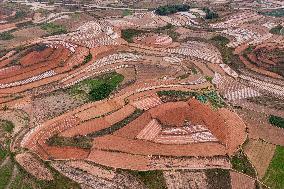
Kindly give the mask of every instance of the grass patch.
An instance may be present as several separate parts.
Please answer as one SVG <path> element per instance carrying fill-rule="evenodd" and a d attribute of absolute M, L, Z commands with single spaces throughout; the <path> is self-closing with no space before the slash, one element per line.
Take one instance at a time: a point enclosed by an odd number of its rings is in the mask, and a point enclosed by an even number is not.
<path fill-rule="evenodd" d="M 270 115 L 269 118 L 269 123 L 270 123 L 275 126 L 280 128 L 284 128 L 284 118 L 272 115 Z"/>
<path fill-rule="evenodd" d="M 67 29 L 63 26 L 52 23 L 45 23 L 41 25 L 41 29 L 42 29 L 46 31 L 51 35 L 58 35 L 60 34 L 67 33 Z"/>
<path fill-rule="evenodd" d="M 0 40 L 10 40 L 14 38 L 14 36 L 9 32 L 2 32 L 4 33 L 0 33 Z"/>
<path fill-rule="evenodd" d="M 5 187 L 9 182 L 9 180 L 12 175 L 13 164 L 12 162 L 8 162 L 7 164 L 3 166 L 0 170 L 0 187 L 1 189 L 4 188 L 5 188 Z"/>
<path fill-rule="evenodd" d="M 7 156 L 8 152 L 9 151 L 5 150 L 0 144 L 0 160 L 2 160 Z"/>
<path fill-rule="evenodd" d="M 11 182 L 10 189 L 20 189 L 18 188 L 27 189 L 35 189 L 33 188 L 40 189 L 79 189 L 81 188 L 79 184 L 75 182 L 61 174 L 52 167 L 50 166 L 48 162 L 43 162 L 41 159 L 37 158 L 40 161 L 44 163 L 46 167 L 50 170 L 53 176 L 54 180 L 50 181 L 39 180 L 29 173 L 24 169 L 13 159 L 12 160 L 11 164 L 17 166 L 18 170 L 18 173 L 15 178 L 13 182 Z"/>
<path fill-rule="evenodd" d="M 194 97 L 198 100 L 203 103 L 205 103 L 209 102 L 212 106 L 214 109 L 220 108 L 225 106 L 225 103 L 216 92 L 217 91 L 210 90 L 212 91 L 203 91 L 199 92 L 185 91 L 180 91 L 170 90 L 168 91 L 158 91 L 157 93 L 160 98 L 164 101 L 186 101 L 190 98 Z"/>
<path fill-rule="evenodd" d="M 128 172 L 138 178 L 145 184 L 146 188 L 151 189 L 167 189 L 165 180 L 163 176 L 163 172 L 159 170 L 156 170 L 152 171 L 130 171 Z"/>
<path fill-rule="evenodd" d="M 232 168 L 240 172 L 248 175 L 254 177 L 256 177 L 256 173 L 253 167 L 246 156 L 241 150 L 231 157 Z"/>
<path fill-rule="evenodd" d="M 231 182 L 229 170 L 219 169 L 208 169 L 204 171 L 207 177 L 208 187 L 208 189 L 230 189 L 231 187 Z"/>
<path fill-rule="evenodd" d="M 0 120 L 0 125 L 3 130 L 8 133 L 12 133 L 13 129 L 14 129 L 14 125 L 11 121 L 5 120 Z"/>
<path fill-rule="evenodd" d="M 114 72 L 112 73 L 106 74 L 99 77 L 95 79 L 88 79 L 84 80 L 68 89 L 69 93 L 73 96 L 77 96 L 81 97 L 86 98 L 90 101 L 96 101 L 101 100 L 108 97 L 112 91 L 114 91 L 123 80 L 124 79 L 123 75 Z"/>
<path fill-rule="evenodd" d="M 126 10 L 128 9 L 124 10 L 123 11 L 122 15 L 125 16 L 127 16 L 132 15 L 132 11 L 130 10 Z"/>
<path fill-rule="evenodd" d="M 21 174 L 17 174 L 17 175 L 13 181 L 12 181 L 10 185 L 10 189 L 17 189 L 21 188 L 22 184 L 23 184 L 22 181 L 24 179 L 22 175 Z M 24 186 L 23 188 L 25 188 Z"/>
<path fill-rule="evenodd" d="M 52 137 L 48 140 L 48 144 L 52 146 L 70 146 L 82 148 L 87 149 L 91 149 L 92 145 L 92 139 L 88 137 L 78 136 L 70 138 L 62 137 L 61 137 L 57 135 Z"/>
<path fill-rule="evenodd" d="M 274 156 L 271 162 L 263 179 L 263 182 L 268 186 L 274 189 L 283 189 L 284 187 L 284 147 L 280 146 L 277 146 L 275 152 Z"/>

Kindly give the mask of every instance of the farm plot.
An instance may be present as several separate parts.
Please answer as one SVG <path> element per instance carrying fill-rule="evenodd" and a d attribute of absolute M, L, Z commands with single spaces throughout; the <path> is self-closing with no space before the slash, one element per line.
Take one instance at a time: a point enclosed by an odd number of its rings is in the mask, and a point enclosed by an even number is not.
<path fill-rule="evenodd" d="M 17 154 L 15 158 L 18 163 L 28 172 L 34 176 L 38 179 L 43 180 L 53 180 L 53 177 L 50 171 L 39 161 L 31 154 L 27 153 L 23 153 L 21 154 Z"/>
<path fill-rule="evenodd" d="M 63 113 L 67 111 L 75 108 L 83 104 L 84 102 L 72 97 L 72 96 L 65 93 L 61 91 L 57 91 L 46 95 L 40 95 L 34 98 L 32 104 L 32 109 L 31 124 L 34 126 L 38 125 L 48 119 L 58 116 Z"/>
<path fill-rule="evenodd" d="M 59 171 L 64 175 L 69 178 L 83 185 L 94 188 L 98 188 L 102 187 L 107 189 L 116 188 L 126 188 L 131 186 L 139 189 L 143 189 L 144 188 L 138 180 L 130 176 L 128 176 L 129 177 L 133 179 L 127 179 L 127 175 L 120 174 L 114 175 L 114 177 L 110 179 L 109 178 L 99 177 L 95 174 L 90 173 L 89 171 L 85 171 L 84 168 L 87 168 L 85 167 L 84 166 L 82 171 L 80 168 L 78 170 L 78 166 L 79 165 L 75 166 L 69 163 L 63 162 L 56 162 L 56 161 L 51 163 L 52 167 Z"/>
<path fill-rule="evenodd" d="M 223 62 L 222 59 L 221 54 L 217 48 L 207 43 L 195 41 L 191 41 L 180 45 L 182 46 L 175 48 L 171 48 L 167 50 L 169 53 L 178 54 L 186 56 L 198 58 L 206 61 L 210 63 L 212 63 L 219 64 Z"/>
<path fill-rule="evenodd" d="M 275 127 L 267 123 L 267 117 L 268 116 L 263 113 L 256 112 L 255 110 L 250 110 L 243 108 L 242 110 L 240 109 L 236 109 L 236 110 L 240 116 L 246 123 L 248 127 L 248 134 L 249 138 L 256 139 L 262 139 L 270 143 L 278 145 L 284 145 L 282 139 L 284 135 L 283 129 Z"/>
<path fill-rule="evenodd" d="M 231 185 L 232 189 L 251 189 L 256 187 L 256 181 L 250 177 L 247 176 L 234 171 L 230 171 L 231 183 Z"/>
<path fill-rule="evenodd" d="M 232 78 L 225 76 L 221 76 L 221 75 L 217 73 L 216 72 L 212 81 L 216 86 L 220 92 L 223 97 L 229 101 L 234 101 L 248 98 L 261 96 L 261 93 L 251 87 L 245 85 Z"/>
<path fill-rule="evenodd" d="M 167 171 L 163 172 L 167 184 L 167 188 L 170 189 L 183 188 L 186 186 L 190 188 L 207 188 L 208 186 L 207 179 L 206 175 L 204 171 L 188 171 L 184 170 L 182 171 Z"/>
<path fill-rule="evenodd" d="M 275 153 L 271 161 L 263 179 L 262 180 L 265 184 L 272 188 L 278 189 L 283 188 L 284 185 L 283 180 L 283 176 L 284 172 L 283 171 L 284 161 L 283 156 L 284 158 L 284 148 L 281 146 L 277 146 L 275 152 Z"/>
<path fill-rule="evenodd" d="M 244 147 L 244 151 L 256 169 L 258 174 L 260 178 L 263 178 L 269 165 L 271 160 L 272 160 L 276 146 L 274 145 L 261 140 L 249 140 Z"/>

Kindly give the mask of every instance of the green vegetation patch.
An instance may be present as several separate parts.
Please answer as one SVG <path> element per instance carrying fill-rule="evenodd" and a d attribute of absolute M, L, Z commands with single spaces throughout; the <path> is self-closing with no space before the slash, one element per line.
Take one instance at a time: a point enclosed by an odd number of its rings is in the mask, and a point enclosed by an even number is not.
<path fill-rule="evenodd" d="M 16 163 L 17 164 L 19 169 L 18 174 L 10 186 L 11 189 L 17 189 L 21 188 L 26 189 L 31 189 L 35 188 L 40 189 L 79 189 L 81 188 L 79 184 L 75 182 L 61 174 L 53 168 L 47 163 L 45 163 L 45 164 L 51 172 L 53 176 L 54 180 L 50 181 L 39 180 L 24 170 L 21 166 Z"/>
<path fill-rule="evenodd" d="M 280 128 L 284 128 L 284 118 L 272 115 L 270 115 L 269 118 L 269 122 L 273 125 Z"/>
<path fill-rule="evenodd" d="M 9 182 L 10 178 L 12 175 L 13 168 L 13 164 L 10 160 L 7 164 L 0 168 L 0 187 L 1 189 L 6 187 Z"/>
<path fill-rule="evenodd" d="M 151 189 L 166 189 L 166 183 L 163 174 L 164 173 L 160 170 L 155 170 L 151 171 L 130 171 L 128 172 L 138 178 L 145 184 L 146 188 Z"/>
<path fill-rule="evenodd" d="M 178 12 L 189 11 L 190 7 L 189 5 L 185 4 L 180 4 L 176 5 L 167 5 L 158 7 L 155 11 L 156 14 L 163 16 L 173 14 Z"/>
<path fill-rule="evenodd" d="M 211 9 L 207 7 L 204 7 L 203 10 L 206 14 L 205 17 L 205 19 L 214 19 L 219 18 L 219 17 L 218 13 L 217 13 Z"/>
<path fill-rule="evenodd" d="M 5 150 L 0 144 L 0 162 L 2 160 L 7 156 L 8 152 L 9 151 Z"/>
<path fill-rule="evenodd" d="M 0 33 L 0 40 L 10 40 L 14 38 L 14 36 L 9 32 L 2 32 L 4 33 Z"/>
<path fill-rule="evenodd" d="M 128 16 L 133 14 L 134 13 L 130 10 L 124 10 L 122 14 L 124 16 Z"/>
<path fill-rule="evenodd" d="M 275 152 L 274 156 L 271 162 L 263 179 L 263 182 L 268 186 L 271 188 L 276 189 L 283 189 L 284 187 L 284 147 L 280 146 L 277 146 Z"/>
<path fill-rule="evenodd" d="M 241 151 L 239 151 L 231 157 L 232 168 L 240 172 L 248 175 L 254 177 L 256 177 L 256 173 L 253 167 L 249 161 L 246 155 Z"/>
<path fill-rule="evenodd" d="M 277 9 L 267 12 L 261 12 L 259 13 L 267 16 L 280 17 L 284 17 L 284 8 L 279 8 L 281 9 Z"/>
<path fill-rule="evenodd" d="M 277 25 L 279 26 L 273 27 L 270 31 L 270 33 L 280 35 L 284 35 L 284 27 L 281 25 Z"/>
<path fill-rule="evenodd" d="M 146 33 L 147 33 L 147 31 L 134 29 L 123 29 L 121 32 L 121 37 L 128 42 L 131 43 L 133 42 L 133 38 L 141 34 Z"/>
<path fill-rule="evenodd" d="M 92 55 L 90 52 L 84 59 L 82 64 L 85 64 L 91 61 L 92 59 Z"/>
<path fill-rule="evenodd" d="M 204 171 L 207 177 L 208 187 L 208 189 L 230 189 L 231 187 L 231 182 L 229 170 L 219 169 L 208 169 Z"/>
<path fill-rule="evenodd" d="M 223 46 L 227 45 L 230 41 L 229 39 L 223 36 L 219 35 L 216 35 L 218 36 L 213 36 L 215 37 L 211 38 L 211 41 L 214 41 L 218 43 Z"/>
<path fill-rule="evenodd" d="M 5 120 L 0 120 L 0 126 L 4 131 L 8 133 L 12 133 L 13 129 L 14 129 L 14 125 L 11 121 Z"/>
<path fill-rule="evenodd" d="M 114 91 L 123 80 L 124 79 L 123 75 L 114 72 L 112 73 L 106 74 L 94 79 L 87 79 L 82 81 L 68 89 L 69 93 L 74 96 L 78 96 L 89 99 L 87 100 L 89 101 L 96 101 L 101 100 L 108 97 L 112 91 Z"/>
<path fill-rule="evenodd" d="M 67 29 L 64 26 L 58 25 L 54 23 L 45 23 L 41 25 L 41 29 L 42 29 L 46 31 L 51 35 L 56 35 L 60 34 L 67 33 Z"/>
<path fill-rule="evenodd" d="M 180 91 L 170 90 L 168 91 L 158 91 L 157 93 L 160 98 L 165 102 L 174 101 L 186 101 L 190 98 L 194 97 L 198 100 L 203 103 L 205 103 L 209 102 L 212 106 L 215 109 L 223 107 L 226 105 L 224 101 L 221 98 L 216 92 L 216 91 L 211 90 L 209 91 L 202 91 L 198 92 L 188 91 Z"/>
<path fill-rule="evenodd" d="M 210 41 L 213 45 L 217 47 L 220 52 L 222 56 L 223 61 L 224 63 L 229 65 L 233 68 L 237 69 L 244 66 L 241 62 L 238 56 L 233 54 L 233 48 L 230 48 L 226 46 L 230 41 L 229 39 L 223 36 L 219 35 L 217 35 L 210 39 Z"/>
<path fill-rule="evenodd" d="M 121 35 L 123 39 L 130 43 L 134 42 L 133 41 L 133 38 L 143 34 L 149 33 L 153 33 L 164 34 L 168 35 L 174 40 L 172 41 L 176 41 L 179 35 L 176 31 L 175 33 L 175 26 L 174 26 L 171 24 L 170 24 L 165 25 L 165 26 L 152 29 L 147 30 L 129 29 L 125 29 L 121 31 Z"/>
<path fill-rule="evenodd" d="M 82 148 L 87 149 L 91 149 L 92 145 L 92 139 L 88 137 L 78 136 L 69 138 L 65 137 L 61 137 L 57 135 L 52 137 L 48 140 L 48 144 L 52 146 L 70 146 Z"/>

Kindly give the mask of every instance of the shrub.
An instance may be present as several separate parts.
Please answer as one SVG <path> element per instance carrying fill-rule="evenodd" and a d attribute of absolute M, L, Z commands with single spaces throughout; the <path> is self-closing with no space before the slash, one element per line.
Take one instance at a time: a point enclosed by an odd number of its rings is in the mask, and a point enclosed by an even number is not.
<path fill-rule="evenodd" d="M 212 83 L 213 77 L 209 76 L 205 76 L 205 78 L 208 82 Z"/>
<path fill-rule="evenodd" d="M 283 31 L 282 33 L 283 29 L 283 26 L 281 25 L 279 25 L 275 27 L 270 30 L 270 33 L 280 35 L 284 35 Z"/>
<path fill-rule="evenodd" d="M 191 8 L 189 7 L 191 6 L 184 4 L 180 5 L 170 5 L 162 6 L 156 9 L 155 12 L 157 14 L 163 16 L 172 14 L 183 11 L 187 11 Z"/>
<path fill-rule="evenodd" d="M 136 36 L 137 36 L 142 33 L 146 33 L 146 31 L 139 30 L 133 29 L 124 29 L 126 30 L 122 30 L 121 33 L 122 38 L 128 42 L 131 43 L 133 42 L 133 38 Z"/>
<path fill-rule="evenodd" d="M 85 64 L 89 62 L 92 58 L 92 54 L 90 52 L 84 59 L 83 64 Z"/>
<path fill-rule="evenodd" d="M 10 121 L 6 120 L 0 120 L 0 125 L 5 132 L 11 133 L 12 132 L 14 128 L 14 124 Z"/>
<path fill-rule="evenodd" d="M 10 40 L 14 38 L 14 36 L 9 32 L 4 32 L 0 34 L 0 40 Z"/>
<path fill-rule="evenodd" d="M 219 17 L 219 15 L 215 12 L 207 7 L 206 7 L 202 9 L 204 10 L 203 11 L 206 13 L 205 18 L 206 19 L 214 19 Z"/>
<path fill-rule="evenodd" d="M 112 92 L 113 88 L 112 86 L 106 83 L 103 83 L 95 87 L 89 92 L 90 98 L 90 100 L 95 101 L 101 100 L 109 96 L 110 93 Z"/>
<path fill-rule="evenodd" d="M 284 128 L 284 118 L 272 115 L 269 116 L 269 121 L 271 124 L 276 126 L 277 127 Z"/>
<path fill-rule="evenodd" d="M 26 16 L 26 12 L 25 12 L 21 10 L 19 11 L 17 11 L 14 17 L 16 19 L 22 18 Z"/>
<path fill-rule="evenodd" d="M 230 42 L 229 39 L 220 35 L 216 35 L 218 36 L 214 36 L 214 37 L 210 39 L 213 41 L 215 41 L 221 44 L 221 45 L 225 45 L 229 43 Z"/>

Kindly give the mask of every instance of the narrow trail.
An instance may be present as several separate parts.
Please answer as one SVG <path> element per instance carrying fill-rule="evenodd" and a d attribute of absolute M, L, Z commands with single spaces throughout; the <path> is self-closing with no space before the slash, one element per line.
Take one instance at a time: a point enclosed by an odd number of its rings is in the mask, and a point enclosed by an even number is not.
<path fill-rule="evenodd" d="M 10 157 L 8 155 L 1 164 L 0 167 L 0 169 L 9 163 L 10 159 Z"/>
<path fill-rule="evenodd" d="M 9 189 L 10 187 L 10 186 L 15 179 L 18 173 L 18 169 L 16 165 L 14 165 L 13 168 L 12 174 L 10 178 L 8 183 L 4 189 Z"/>

